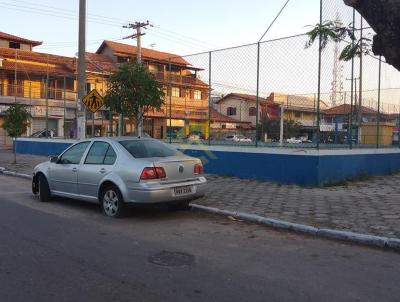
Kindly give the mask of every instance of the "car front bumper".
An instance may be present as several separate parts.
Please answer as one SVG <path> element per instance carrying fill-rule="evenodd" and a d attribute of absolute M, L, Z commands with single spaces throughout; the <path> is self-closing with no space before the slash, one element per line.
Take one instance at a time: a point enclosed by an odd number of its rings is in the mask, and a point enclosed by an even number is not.
<path fill-rule="evenodd" d="M 133 188 L 128 188 L 127 195 L 124 199 L 126 203 L 150 203 L 165 203 L 177 201 L 181 201 L 192 200 L 203 197 L 205 194 L 206 185 L 207 181 L 204 177 L 199 177 L 198 179 L 190 181 L 185 182 L 163 183 L 144 183 L 137 187 Z M 174 193 L 176 188 L 188 188 L 189 186 L 191 189 L 191 193 L 181 195 L 177 195 Z"/>

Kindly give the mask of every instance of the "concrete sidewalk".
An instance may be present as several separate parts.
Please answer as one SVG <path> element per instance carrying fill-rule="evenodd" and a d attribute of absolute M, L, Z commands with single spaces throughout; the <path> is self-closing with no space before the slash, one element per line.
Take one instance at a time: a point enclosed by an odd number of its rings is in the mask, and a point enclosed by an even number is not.
<path fill-rule="evenodd" d="M 326 228 L 387 237 L 400 238 L 400 174 L 394 175 L 377 177 L 362 181 L 352 182 L 345 185 L 323 188 L 306 188 L 293 185 L 281 185 L 269 182 L 211 175 L 207 176 L 209 182 L 206 197 L 195 202 L 198 204 L 223 210 L 227 210 L 259 215 L 264 217 L 278 219 L 293 223 L 303 224 L 320 228 Z M 31 174 L 34 166 L 49 158 L 27 155 L 18 155 L 18 165 L 11 165 L 13 156 L 11 151 L 0 150 L 0 167 L 4 167 L 8 170 L 27 174 Z"/>

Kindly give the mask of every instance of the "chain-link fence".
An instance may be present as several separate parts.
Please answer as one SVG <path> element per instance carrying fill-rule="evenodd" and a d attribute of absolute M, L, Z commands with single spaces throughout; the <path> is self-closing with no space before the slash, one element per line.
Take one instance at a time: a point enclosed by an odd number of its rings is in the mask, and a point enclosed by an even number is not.
<path fill-rule="evenodd" d="M 329 43 L 321 52 L 321 65 L 319 69 L 319 53 L 318 40 L 310 48 L 305 46 L 310 37 L 305 34 L 183 57 L 193 68 L 188 70 L 187 77 L 192 77 L 193 85 L 183 85 L 184 77 L 175 81 L 174 69 L 167 87 L 172 96 L 167 100 L 167 118 L 169 122 L 167 125 L 169 141 L 192 142 L 215 145 L 220 144 L 229 144 L 255 146 L 272 146 L 326 148 L 399 147 L 400 95 L 400 73 L 381 58 L 374 56 L 366 46 L 361 55 L 347 61 L 340 59 L 341 51 L 353 41 L 349 39 Z M 329 20 L 340 26 L 354 27 L 355 42 L 365 38 L 372 39 L 374 32 L 360 15 L 341 1 L 323 1 L 321 20 Z"/>
<path fill-rule="evenodd" d="M 304 34 L 225 49 L 185 56 L 174 56 L 161 60 L 149 60 L 145 62 L 149 70 L 165 88 L 165 104 L 159 109 L 145 112 L 144 129 L 147 135 L 170 142 L 199 143 L 210 145 L 239 145 L 261 147 L 342 148 L 385 147 L 399 146 L 400 102 L 400 73 L 381 58 L 375 56 L 365 47 L 363 54 L 347 61 L 340 59 L 341 51 L 352 42 L 349 38 L 328 43 L 324 49 L 319 49 L 317 40 L 310 47 L 306 47 L 310 35 Z M 0 84 L 0 95 L 29 99 L 38 120 L 46 119 L 46 128 L 38 122 L 35 127 L 48 129 L 53 127 L 48 120 L 63 117 L 64 122 L 57 124 L 58 133 L 67 138 L 72 124 L 76 114 L 76 89 L 69 81 L 64 88 L 61 79 L 52 79 L 52 85 L 41 85 L 8 81 Z M 321 21 L 333 21 L 338 26 L 354 27 L 356 42 L 363 38 L 372 38 L 374 32 L 358 13 L 341 1 L 325 0 L 323 2 Z M 121 126 L 127 134 L 134 133 L 134 121 L 125 119 L 122 125 L 118 124 L 118 116 L 102 109 L 99 113 L 87 115 L 87 135 L 115 135 Z M 47 109 L 35 104 L 35 99 L 52 98 L 51 110 Z M 90 88 L 98 88 L 99 83 L 95 80 Z M 59 128 L 64 124 L 64 132 Z"/>

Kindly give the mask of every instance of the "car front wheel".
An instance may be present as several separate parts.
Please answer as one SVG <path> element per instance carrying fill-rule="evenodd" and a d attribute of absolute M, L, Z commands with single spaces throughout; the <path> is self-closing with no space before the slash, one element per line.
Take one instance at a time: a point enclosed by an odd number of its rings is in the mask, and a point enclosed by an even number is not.
<path fill-rule="evenodd" d="M 125 204 L 124 204 L 122 196 L 119 190 L 114 186 L 107 186 L 102 192 L 101 197 L 100 204 L 103 214 L 109 217 L 118 218 L 122 217 L 125 213 Z"/>
<path fill-rule="evenodd" d="M 38 185 L 39 193 L 38 191 L 39 199 L 42 202 L 46 202 L 50 200 L 51 196 L 51 195 L 48 182 L 46 178 L 43 174 L 40 174 L 38 177 Z"/>

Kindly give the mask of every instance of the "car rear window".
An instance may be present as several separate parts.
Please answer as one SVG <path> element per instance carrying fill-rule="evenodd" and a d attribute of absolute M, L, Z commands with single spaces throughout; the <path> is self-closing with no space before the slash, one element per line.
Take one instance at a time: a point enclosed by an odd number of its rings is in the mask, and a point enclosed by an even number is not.
<path fill-rule="evenodd" d="M 138 158 L 166 157 L 171 156 L 182 155 L 182 153 L 171 147 L 163 143 L 156 140 L 127 140 L 123 141 L 120 141 L 120 143 L 133 157 Z"/>

